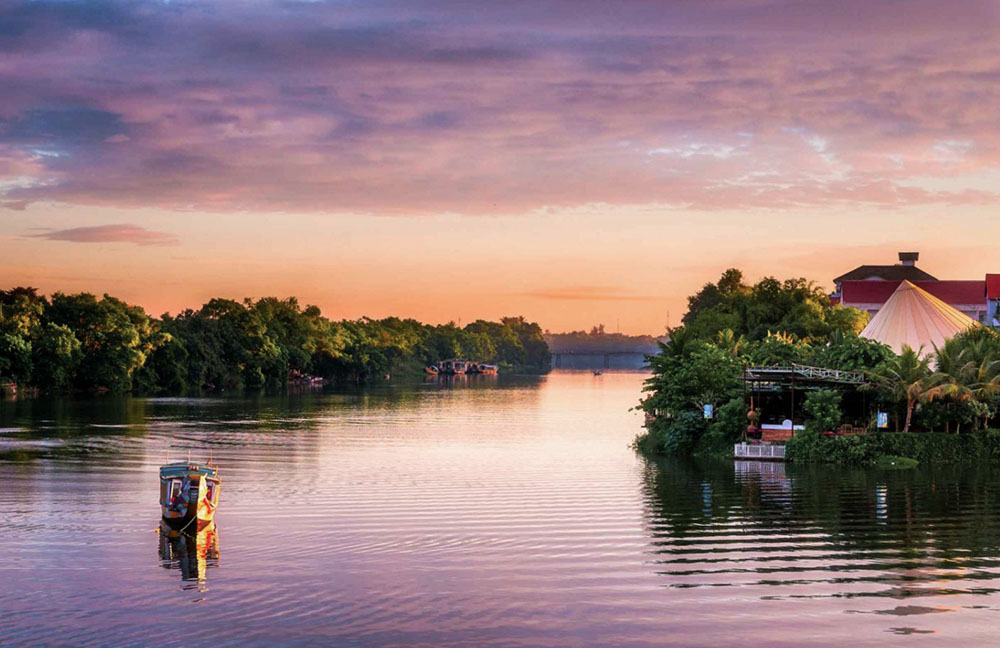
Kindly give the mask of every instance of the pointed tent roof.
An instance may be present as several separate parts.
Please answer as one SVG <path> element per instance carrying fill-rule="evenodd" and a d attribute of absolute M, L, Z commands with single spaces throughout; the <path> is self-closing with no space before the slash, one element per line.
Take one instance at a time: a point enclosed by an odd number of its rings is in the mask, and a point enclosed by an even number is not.
<path fill-rule="evenodd" d="M 923 346 L 922 355 L 932 354 L 934 345 L 939 347 L 949 338 L 978 324 L 976 321 L 909 281 L 903 281 L 859 335 L 886 344 L 898 354 L 905 344 L 916 350 Z"/>

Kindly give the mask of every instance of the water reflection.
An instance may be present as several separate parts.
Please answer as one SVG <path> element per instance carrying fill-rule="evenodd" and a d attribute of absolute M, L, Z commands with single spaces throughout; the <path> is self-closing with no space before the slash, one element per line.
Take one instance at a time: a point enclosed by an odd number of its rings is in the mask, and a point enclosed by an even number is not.
<path fill-rule="evenodd" d="M 643 420 L 635 410 L 644 376 L 608 372 L 599 380 L 588 372 L 529 379 L 502 375 L 455 385 L 392 380 L 365 390 L 269 396 L 243 395 L 82 403 L 0 402 L 0 436 L 56 445 L 40 458 L 14 463 L 0 460 L 0 645 L 11 646 L 211 645 L 216 646 L 416 646 L 455 647 L 727 646 L 732 648 L 809 646 L 992 645 L 1000 604 L 995 577 L 1000 567 L 1000 474 L 984 468 L 888 472 L 746 463 L 646 462 L 628 446 Z M 159 490 L 158 466 L 189 453 L 196 458 L 214 457 L 226 482 L 226 497 L 215 519 L 227 529 L 226 569 L 218 569 L 218 537 L 157 537 L 159 561 L 150 554 Z M 186 618 L 184 637 L 179 639 L 176 609 Z M 95 495 L 109 514 L 94 515 Z M 211 605 L 186 605 L 205 598 L 211 585 Z"/>
<path fill-rule="evenodd" d="M 220 556 L 219 535 L 217 526 L 214 522 L 197 532 L 175 530 L 161 521 L 159 528 L 159 555 L 161 567 L 170 570 L 177 570 L 181 572 L 182 589 L 190 590 L 195 589 L 200 592 L 208 592 L 207 580 L 209 567 L 215 568 L 219 566 Z"/>
<path fill-rule="evenodd" d="M 925 619 L 960 610 L 992 609 L 987 597 L 997 592 L 1000 561 L 1000 485 L 988 466 L 969 469 L 946 468 L 892 472 L 758 462 L 712 463 L 665 461 L 648 465 L 645 474 L 648 521 L 658 572 L 673 589 L 732 588 L 741 599 L 764 601 L 837 601 L 842 613 Z M 888 628 L 888 632 L 906 635 L 934 632 L 936 623 Z"/>

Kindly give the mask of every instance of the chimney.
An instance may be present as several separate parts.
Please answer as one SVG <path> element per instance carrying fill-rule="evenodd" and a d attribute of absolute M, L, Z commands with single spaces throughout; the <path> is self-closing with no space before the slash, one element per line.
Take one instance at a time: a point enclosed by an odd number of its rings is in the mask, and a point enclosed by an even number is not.
<path fill-rule="evenodd" d="M 899 252 L 898 255 L 900 261 L 903 266 L 915 266 L 916 262 L 919 258 L 919 252 Z"/>

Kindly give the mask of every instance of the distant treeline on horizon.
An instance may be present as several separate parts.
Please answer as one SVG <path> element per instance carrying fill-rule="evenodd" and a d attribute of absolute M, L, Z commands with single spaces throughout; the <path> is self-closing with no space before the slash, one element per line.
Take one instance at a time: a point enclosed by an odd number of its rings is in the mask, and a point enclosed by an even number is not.
<path fill-rule="evenodd" d="M 618 333 L 607 333 L 603 324 L 598 324 L 588 332 L 582 330 L 563 333 L 544 332 L 543 336 L 552 353 L 574 352 L 578 353 L 585 352 L 600 353 L 618 351 L 634 351 L 649 354 L 655 354 L 660 353 L 658 343 L 665 342 L 669 339 L 666 335 L 658 337 L 647 335 L 629 335 Z"/>
<path fill-rule="evenodd" d="M 323 317 L 318 306 L 300 307 L 296 298 L 212 299 L 197 310 L 188 309 L 174 316 L 150 317 L 143 309 L 106 294 L 102 299 L 88 293 L 40 295 L 35 288 L 19 287 L 0 292 L 0 389 L 4 384 L 50 392 L 180 393 L 197 390 L 279 387 L 296 380 L 316 377 L 335 382 L 365 383 L 398 371 L 414 374 L 427 365 L 452 357 L 499 364 L 505 371 L 546 372 L 552 359 L 538 324 L 519 317 L 505 317 L 498 321 L 477 320 L 460 328 L 453 323 L 431 326 L 412 319 L 389 318 L 334 321 Z"/>

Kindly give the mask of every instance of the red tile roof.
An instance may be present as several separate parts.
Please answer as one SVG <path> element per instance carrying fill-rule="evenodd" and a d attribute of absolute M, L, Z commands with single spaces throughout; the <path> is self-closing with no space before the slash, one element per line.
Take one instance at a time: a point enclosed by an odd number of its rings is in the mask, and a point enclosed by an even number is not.
<path fill-rule="evenodd" d="M 880 279 L 886 281 L 897 281 L 908 280 L 914 283 L 935 280 L 935 277 L 915 266 L 908 266 L 900 264 L 894 265 L 862 265 L 834 279 L 834 283 L 838 284 L 846 281 Z"/>
<path fill-rule="evenodd" d="M 915 281 L 914 284 L 951 305 L 964 304 L 985 304 L 987 291 L 987 282 L 979 280 L 960 280 L 946 281 Z M 882 304 L 886 302 L 899 285 L 901 281 L 850 280 L 842 282 L 842 303 L 847 305 L 858 304 Z M 1000 275 L 993 275 L 997 277 L 998 288 L 1000 288 Z"/>
<path fill-rule="evenodd" d="M 1000 274 L 986 274 L 986 287 L 988 299 L 1000 299 Z"/>

